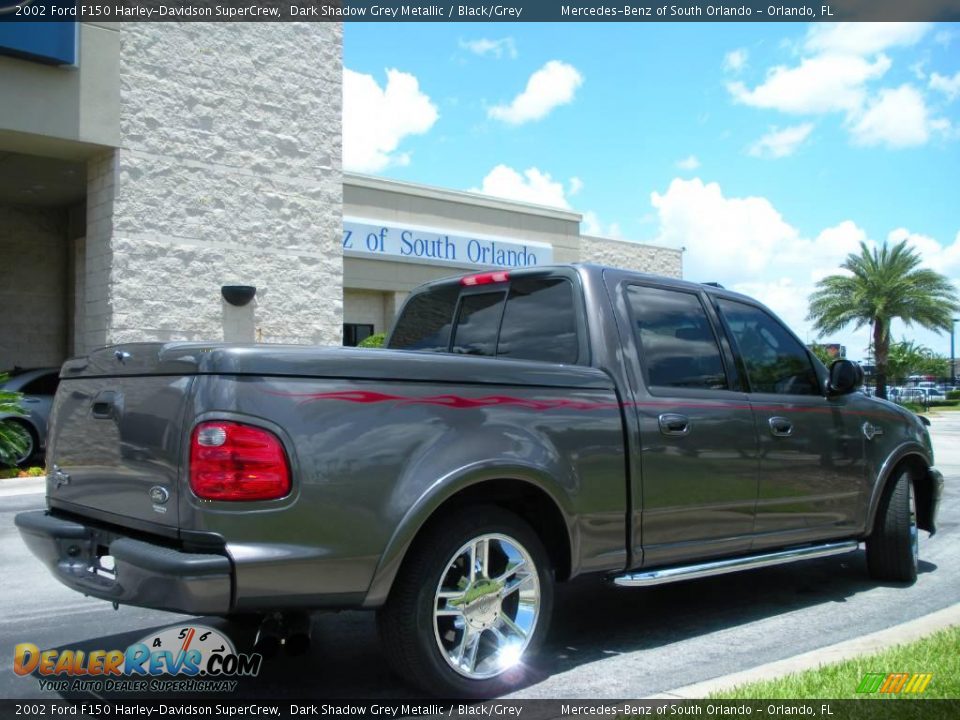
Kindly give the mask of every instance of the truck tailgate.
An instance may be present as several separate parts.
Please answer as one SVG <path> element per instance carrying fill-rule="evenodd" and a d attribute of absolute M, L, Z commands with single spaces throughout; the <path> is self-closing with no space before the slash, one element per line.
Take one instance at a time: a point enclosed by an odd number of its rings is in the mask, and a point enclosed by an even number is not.
<path fill-rule="evenodd" d="M 65 365 L 51 416 L 47 456 L 48 475 L 47 494 L 51 505 L 120 525 L 175 534 L 179 526 L 178 504 L 182 425 L 193 376 L 189 374 L 155 374 L 164 371 L 191 369 L 186 362 L 179 368 L 164 367 L 159 360 L 160 343 L 108 347 L 81 361 L 70 361 Z"/>

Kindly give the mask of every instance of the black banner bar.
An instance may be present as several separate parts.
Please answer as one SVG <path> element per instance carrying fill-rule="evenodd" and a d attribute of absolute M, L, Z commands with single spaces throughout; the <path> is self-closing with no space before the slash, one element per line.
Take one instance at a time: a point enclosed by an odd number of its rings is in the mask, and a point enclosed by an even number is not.
<path fill-rule="evenodd" d="M 395 0 L 88 0 L 0 0 L 0 22 L 46 22 L 83 21 L 105 22 L 224 21 L 266 22 L 293 21 L 333 22 L 743 22 L 928 21 L 960 21 L 960 0 L 788 0 L 781 2 L 758 0 L 668 1 L 618 0 L 438 0 L 434 2 L 399 2 Z"/>
<path fill-rule="evenodd" d="M 190 699 L 113 701 L 96 699 L 71 701 L 59 699 L 52 700 L 0 700 L 0 718 L 180 718 L 207 717 L 252 719 L 275 718 L 373 718 L 380 720 L 427 717 L 457 720 L 551 720 L 555 718 L 620 720 L 650 718 L 798 718 L 824 720 L 954 720 L 960 716 L 960 700 L 920 700 L 897 698 L 882 700 L 619 700 L 493 700 L 484 702 L 409 700 L 270 700 L 198 700 Z"/>

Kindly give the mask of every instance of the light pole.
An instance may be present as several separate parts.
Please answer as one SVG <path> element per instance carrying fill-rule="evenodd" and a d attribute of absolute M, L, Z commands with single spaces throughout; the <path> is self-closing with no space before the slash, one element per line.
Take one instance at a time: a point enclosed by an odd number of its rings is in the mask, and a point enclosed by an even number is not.
<path fill-rule="evenodd" d="M 956 387 L 955 349 L 955 326 L 957 322 L 960 322 L 960 318 L 953 318 L 951 327 L 950 348 L 950 353 L 951 363 L 950 368 L 951 386 Z"/>

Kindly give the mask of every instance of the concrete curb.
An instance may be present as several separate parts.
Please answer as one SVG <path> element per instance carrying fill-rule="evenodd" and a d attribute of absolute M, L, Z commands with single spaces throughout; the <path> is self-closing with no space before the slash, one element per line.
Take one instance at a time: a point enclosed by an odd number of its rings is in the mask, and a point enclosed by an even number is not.
<path fill-rule="evenodd" d="M 45 492 L 46 488 L 46 476 L 39 477 L 19 478 L 12 478 L 0 480 L 0 497 L 4 497 L 33 494 L 41 494 Z"/>
<path fill-rule="evenodd" d="M 947 627 L 960 624 L 960 603 L 893 627 L 761 666 L 685 686 L 654 695 L 648 699 L 702 699 L 713 693 L 732 689 L 737 686 L 758 681 L 768 680 L 856 657 L 875 653 L 895 645 L 914 641 Z"/>

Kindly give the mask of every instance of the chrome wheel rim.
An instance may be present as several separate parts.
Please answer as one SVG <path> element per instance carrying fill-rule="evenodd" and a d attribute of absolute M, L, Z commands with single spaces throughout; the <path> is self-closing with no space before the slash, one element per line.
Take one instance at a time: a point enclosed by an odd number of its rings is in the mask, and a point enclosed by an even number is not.
<path fill-rule="evenodd" d="M 918 565 L 918 542 L 919 536 L 918 532 L 916 504 L 913 483 L 908 481 L 909 513 L 909 529 L 912 555 L 914 566 Z"/>
<path fill-rule="evenodd" d="M 538 574 L 530 553 L 516 540 L 506 535 L 491 533 L 473 538 L 458 549 L 447 564 L 436 589 L 433 612 L 436 643 L 447 664 L 460 675 L 475 680 L 490 679 L 517 665 L 533 636 L 540 613 L 541 595 Z"/>

